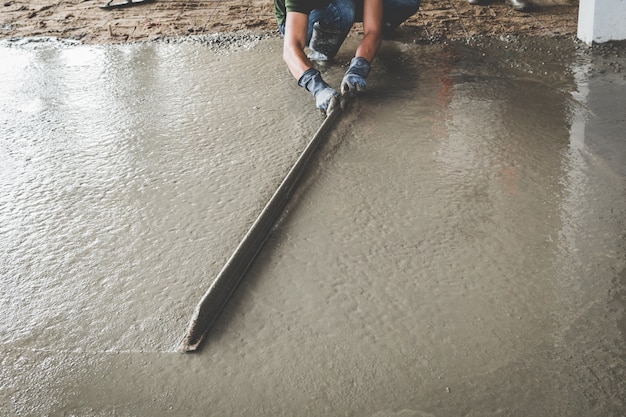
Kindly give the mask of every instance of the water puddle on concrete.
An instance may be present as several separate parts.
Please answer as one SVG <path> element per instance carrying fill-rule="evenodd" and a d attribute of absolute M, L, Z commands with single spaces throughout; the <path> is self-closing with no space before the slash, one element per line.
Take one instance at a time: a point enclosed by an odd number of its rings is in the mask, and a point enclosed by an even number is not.
<path fill-rule="evenodd" d="M 0 411 L 1 415 L 245 415 L 354 416 L 621 415 L 625 409 L 626 164 L 624 46 L 590 49 L 562 39 L 504 39 L 461 44 L 420 45 L 385 42 L 369 78 L 369 93 L 353 102 L 316 155 L 285 215 L 220 317 L 200 354 L 184 355 L 174 351 L 195 306 L 321 122 L 310 95 L 297 87 L 281 60 L 281 39 L 221 38 L 197 41 L 89 47 L 51 41 L 6 42 L 0 46 L 0 204 L 1 330 Z M 335 66 L 324 69 L 325 79 L 338 87 L 355 40 L 349 39 Z"/>

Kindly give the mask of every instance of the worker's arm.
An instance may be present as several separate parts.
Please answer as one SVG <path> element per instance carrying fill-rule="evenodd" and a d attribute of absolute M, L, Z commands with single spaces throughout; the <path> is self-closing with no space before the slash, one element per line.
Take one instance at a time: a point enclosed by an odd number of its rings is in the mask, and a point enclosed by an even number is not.
<path fill-rule="evenodd" d="M 316 103 L 316 107 L 329 114 L 339 102 L 339 94 L 323 80 L 320 72 L 314 68 L 312 64 L 305 54 L 304 49 L 306 45 L 306 41 L 308 25 L 308 15 L 303 13 L 293 12 L 287 12 L 285 27 L 285 33 L 283 47 L 283 59 L 292 75 L 298 80 L 298 84 L 303 87 L 315 97 Z"/>
<path fill-rule="evenodd" d="M 308 25 L 308 15 L 303 13 L 293 12 L 287 12 L 286 16 L 284 42 L 283 45 L 283 59 L 293 76 L 298 80 L 306 70 L 314 67 L 304 52 L 306 41 Z"/>
<path fill-rule="evenodd" d="M 364 0 L 363 21 L 364 36 L 356 52 L 355 56 L 364 58 L 371 63 L 378 51 L 382 41 L 383 15 L 383 4 L 382 0 Z"/>
<path fill-rule="evenodd" d="M 383 15 L 383 7 L 382 0 L 364 0 L 363 22 L 364 34 L 363 38 L 358 47 L 354 58 L 351 60 L 349 68 L 346 72 L 341 84 L 341 89 L 342 93 L 354 94 L 366 90 L 366 79 L 370 70 L 370 64 L 375 57 L 380 47 L 382 41 Z"/>

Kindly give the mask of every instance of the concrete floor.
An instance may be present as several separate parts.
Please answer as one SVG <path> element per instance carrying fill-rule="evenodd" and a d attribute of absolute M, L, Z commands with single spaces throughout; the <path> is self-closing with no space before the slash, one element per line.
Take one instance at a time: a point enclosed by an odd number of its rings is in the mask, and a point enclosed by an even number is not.
<path fill-rule="evenodd" d="M 91 46 L 55 42 L 5 42 L 0 47 L 0 125 L 2 179 L 0 194 L 1 337 L 0 414 L 8 416 L 459 416 L 546 415 L 622 416 L 626 411 L 626 254 L 625 145 L 626 51 L 620 44 L 590 49 L 568 40 L 510 38 L 428 45 L 386 42 L 369 76 L 369 89 L 341 118 L 313 160 L 285 214 L 216 323 L 202 351 L 186 355 L 175 351 L 195 305 L 322 120 L 309 94 L 297 87 L 280 60 L 280 39 L 221 41 L 221 48 L 199 38 L 173 43 Z M 323 76 L 333 85 L 339 84 L 355 41 L 352 37 Z"/>

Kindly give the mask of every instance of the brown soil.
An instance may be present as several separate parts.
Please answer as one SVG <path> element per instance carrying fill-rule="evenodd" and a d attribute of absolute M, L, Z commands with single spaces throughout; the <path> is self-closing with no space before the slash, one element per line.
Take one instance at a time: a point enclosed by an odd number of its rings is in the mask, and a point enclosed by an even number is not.
<path fill-rule="evenodd" d="M 167 37 L 209 33 L 246 31 L 261 32 L 275 32 L 276 24 L 272 0 L 156 0 L 123 8 L 106 9 L 100 8 L 109 0 L 2 0 L 0 23 L 0 39 L 47 36 L 79 40 L 85 43 L 115 43 L 150 40 Z M 470 6 L 466 0 L 423 0 L 421 10 L 401 27 L 400 36 L 413 41 L 426 41 L 467 38 L 478 35 L 490 36 L 513 35 L 552 36 L 573 36 L 577 33 L 578 0 L 538 0 L 544 5 L 529 12 L 517 12 L 504 4 L 504 0 L 486 0 L 483 6 Z"/>

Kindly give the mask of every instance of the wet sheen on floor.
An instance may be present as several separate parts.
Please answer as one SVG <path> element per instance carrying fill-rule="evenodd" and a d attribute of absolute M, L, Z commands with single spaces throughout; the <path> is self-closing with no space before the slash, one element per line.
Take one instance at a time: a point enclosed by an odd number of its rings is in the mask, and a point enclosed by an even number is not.
<path fill-rule="evenodd" d="M 504 39 L 462 44 L 420 45 L 385 42 L 368 79 L 368 93 L 351 104 L 315 156 L 285 214 L 220 317 L 199 354 L 184 355 L 174 351 L 195 306 L 322 121 L 310 95 L 295 84 L 280 58 L 280 39 L 252 40 L 217 50 L 200 42 L 89 46 L 48 41 L 3 43 L 0 47 L 0 168 L 1 333 L 0 408 L 1 415 L 112 415 L 487 416 L 491 415 L 616 416 L 625 412 L 626 230 L 624 111 L 626 107 L 625 51 L 623 46 L 595 51 L 566 40 Z M 350 38 L 333 66 L 323 69 L 325 80 L 338 87 L 355 40 Z"/>

